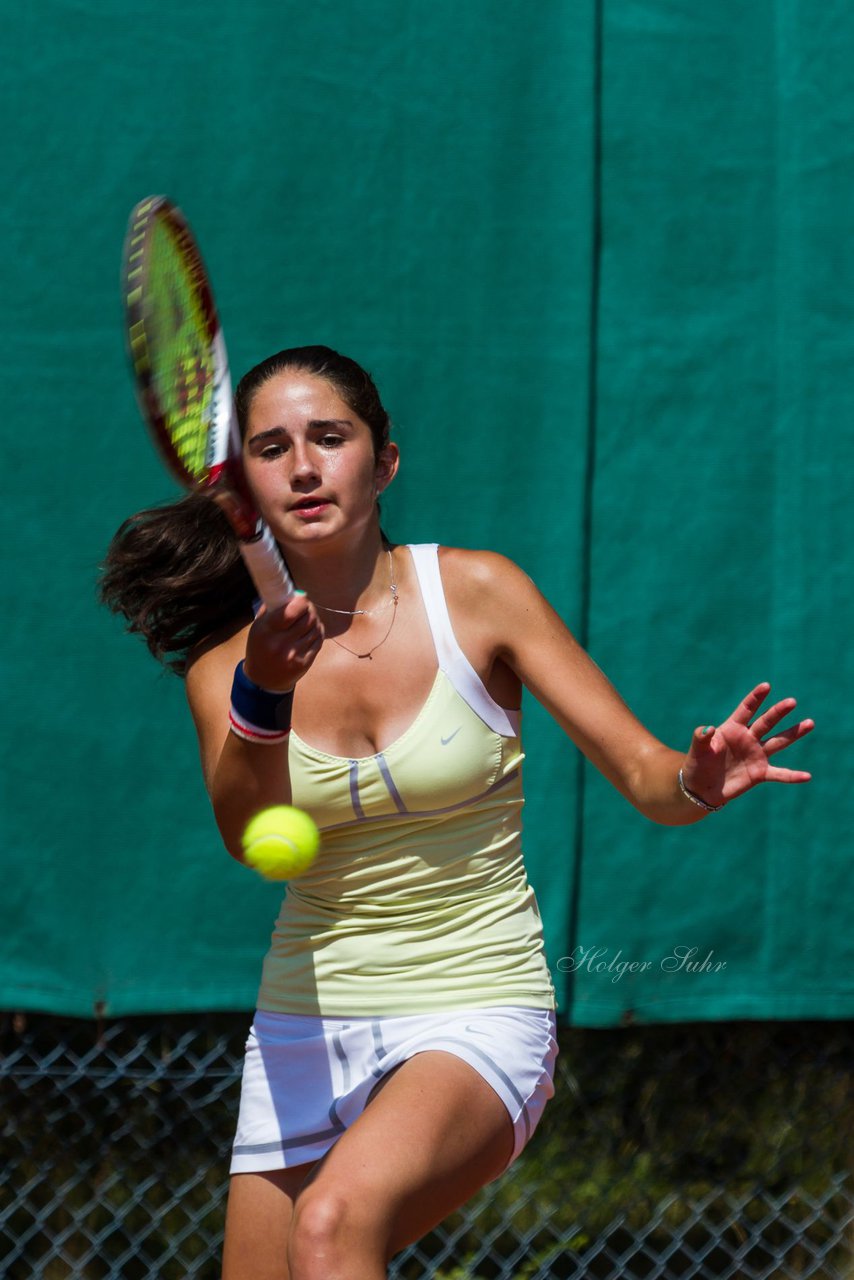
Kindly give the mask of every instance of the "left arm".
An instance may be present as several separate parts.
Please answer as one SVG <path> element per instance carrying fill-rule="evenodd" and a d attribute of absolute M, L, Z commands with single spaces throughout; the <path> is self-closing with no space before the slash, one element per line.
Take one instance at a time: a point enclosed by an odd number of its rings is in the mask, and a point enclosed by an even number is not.
<path fill-rule="evenodd" d="M 771 766 L 769 758 L 812 730 L 813 722 L 808 719 L 762 740 L 796 704 L 792 697 L 778 702 L 749 724 L 771 688 L 766 683 L 756 687 L 721 725 L 696 728 L 686 755 L 659 742 L 640 722 L 532 582 L 513 562 L 492 553 L 470 553 L 462 573 L 466 606 L 476 609 L 489 633 L 489 644 L 496 657 L 506 663 L 602 774 L 648 819 L 668 825 L 692 824 L 707 813 L 683 794 L 677 778 L 681 767 L 686 788 L 712 806 L 723 804 L 763 781 L 806 782 L 809 773 Z"/>

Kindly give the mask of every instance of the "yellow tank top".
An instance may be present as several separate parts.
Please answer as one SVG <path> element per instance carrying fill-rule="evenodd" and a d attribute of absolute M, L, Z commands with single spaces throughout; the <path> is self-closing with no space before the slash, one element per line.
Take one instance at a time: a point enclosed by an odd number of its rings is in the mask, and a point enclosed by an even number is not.
<path fill-rule="evenodd" d="M 309 811 L 322 831 L 321 851 L 310 870 L 288 885 L 263 971 L 257 1006 L 275 1012 L 337 1016 L 376 1016 L 506 1004 L 553 1009 L 553 988 L 544 955 L 540 915 L 524 869 L 521 847 L 522 781 L 518 715 L 495 705 L 454 639 L 442 591 L 436 546 L 410 547 L 437 650 L 439 669 L 429 695 L 410 727 L 380 754 L 351 760 L 320 751 L 291 733 L 289 760 L 294 804 Z"/>

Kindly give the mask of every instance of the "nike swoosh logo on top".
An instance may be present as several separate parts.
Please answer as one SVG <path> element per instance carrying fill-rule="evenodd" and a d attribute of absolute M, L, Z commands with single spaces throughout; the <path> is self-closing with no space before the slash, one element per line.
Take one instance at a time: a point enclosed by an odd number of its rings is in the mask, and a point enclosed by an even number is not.
<path fill-rule="evenodd" d="M 456 730 L 451 734 L 447 737 L 441 737 L 440 741 L 443 746 L 448 745 L 459 732 L 462 726 L 458 726 Z"/>

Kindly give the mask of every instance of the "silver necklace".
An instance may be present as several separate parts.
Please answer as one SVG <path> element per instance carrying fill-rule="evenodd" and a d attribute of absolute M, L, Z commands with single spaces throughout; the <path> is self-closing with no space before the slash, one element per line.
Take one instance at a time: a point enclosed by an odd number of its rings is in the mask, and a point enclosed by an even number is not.
<path fill-rule="evenodd" d="M 388 550 L 391 581 L 390 585 L 391 599 L 388 604 L 374 610 L 365 610 L 347 611 L 331 609 L 327 611 L 353 616 L 366 615 L 380 613 L 393 606 L 393 610 L 388 628 L 382 638 L 366 652 L 360 653 L 343 644 L 334 637 L 330 636 L 329 639 L 340 648 L 359 659 L 371 659 L 374 652 L 386 642 L 390 635 L 396 617 L 398 601 L 398 590 L 394 575 L 392 553 Z"/>
<path fill-rule="evenodd" d="M 373 609 L 360 609 L 349 611 L 316 604 L 315 607 L 323 611 L 345 616 L 370 616 L 384 612 L 389 608 L 397 604 L 397 587 L 394 576 L 392 552 L 388 548 L 390 587 L 391 599 L 385 604 Z"/>

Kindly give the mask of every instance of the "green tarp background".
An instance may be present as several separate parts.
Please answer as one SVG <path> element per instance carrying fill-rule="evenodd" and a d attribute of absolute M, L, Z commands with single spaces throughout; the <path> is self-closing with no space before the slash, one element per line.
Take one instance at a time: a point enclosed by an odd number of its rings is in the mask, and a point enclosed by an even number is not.
<path fill-rule="evenodd" d="M 666 829 L 644 822 L 579 756 L 536 705 L 526 706 L 529 865 L 541 902 L 563 1018 L 579 1024 L 742 1017 L 843 1017 L 854 1011 L 854 945 L 850 923 L 850 769 L 842 735 L 850 696 L 852 391 L 854 11 L 841 1 L 695 5 L 663 0 L 315 0 L 311 5 L 180 1 L 132 11 L 114 0 L 39 0 L 6 12 L 0 91 L 4 121 L 2 376 L 6 459 L 4 611 L 6 638 L 0 1005 L 80 1015 L 250 1007 L 280 893 L 233 863 L 220 847 L 202 786 L 182 690 L 94 604 L 97 564 L 114 529 L 129 512 L 172 495 L 137 418 L 123 351 L 117 274 L 127 212 L 143 194 L 166 191 L 193 221 L 214 278 L 236 371 L 288 343 L 327 342 L 365 362 L 385 393 L 405 462 L 383 512 L 392 537 L 491 547 L 514 557 L 531 573 L 643 720 L 670 745 L 685 747 L 695 724 L 721 719 L 759 678 L 798 698 L 819 729 L 790 754 L 816 774 L 809 788 L 763 788 L 697 828 Z M 695 972 L 667 958 L 695 947 Z"/>

